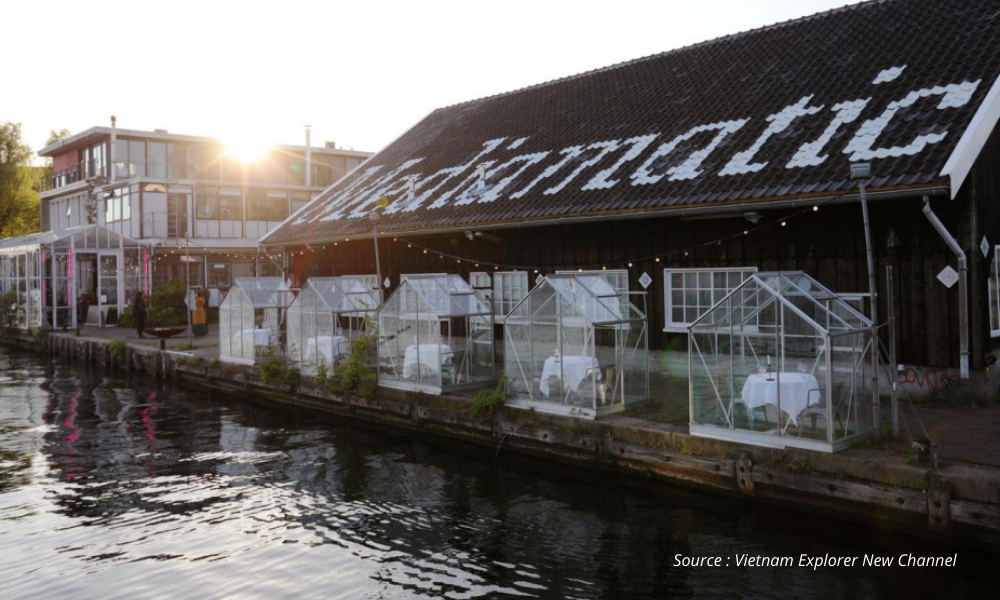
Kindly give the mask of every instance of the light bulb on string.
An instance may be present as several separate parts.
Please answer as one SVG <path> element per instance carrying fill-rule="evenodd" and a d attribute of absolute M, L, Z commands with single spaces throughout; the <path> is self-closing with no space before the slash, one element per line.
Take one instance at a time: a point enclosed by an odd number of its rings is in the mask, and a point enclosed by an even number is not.
<path fill-rule="evenodd" d="M 629 268 L 632 268 L 633 267 L 633 263 L 629 262 L 628 265 Z"/>
<path fill-rule="evenodd" d="M 661 261 L 660 257 L 656 257 L 655 260 L 655 262 L 660 263 L 658 262 L 662 262 Z"/>
<path fill-rule="evenodd" d="M 780 225 L 783 227 L 787 226 L 785 221 L 781 221 Z"/>
<path fill-rule="evenodd" d="M 819 210 L 819 206 L 818 205 L 814 205 L 813 207 L 813 211 L 816 212 Z"/>

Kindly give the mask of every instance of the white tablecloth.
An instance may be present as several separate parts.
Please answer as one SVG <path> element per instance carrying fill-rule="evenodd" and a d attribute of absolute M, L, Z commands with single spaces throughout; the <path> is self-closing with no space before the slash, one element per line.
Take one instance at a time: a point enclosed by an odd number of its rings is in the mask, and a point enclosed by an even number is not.
<path fill-rule="evenodd" d="M 320 356 L 327 366 L 332 366 L 335 362 L 336 356 L 350 353 L 349 342 L 346 337 L 337 335 L 331 336 L 323 335 L 308 338 L 305 350 L 304 361 L 309 361 L 316 360 L 318 347 Z"/>
<path fill-rule="evenodd" d="M 442 363 L 448 363 L 452 360 L 453 352 L 449 346 L 442 344 L 418 344 L 408 346 L 405 351 L 403 366 L 403 378 L 410 378 L 418 363 L 418 351 L 419 353 L 419 364 L 435 372 L 440 373 Z"/>
<path fill-rule="evenodd" d="M 272 337 L 272 333 L 270 329 L 244 329 L 238 332 L 234 336 L 234 342 L 241 337 L 244 345 L 248 345 L 252 339 L 253 346 L 266 346 L 270 344 Z"/>
<path fill-rule="evenodd" d="M 594 356 L 563 356 L 561 357 L 550 357 L 546 359 L 541 376 L 540 391 L 547 396 L 551 395 L 547 379 L 551 376 L 557 376 L 574 391 L 578 390 L 580 384 L 587 376 L 592 368 L 598 381 L 601 377 L 599 362 Z"/>
<path fill-rule="evenodd" d="M 820 400 L 818 380 L 810 374 L 794 372 L 771 373 L 773 380 L 768 381 L 768 375 L 754 374 L 748 377 L 742 391 L 742 398 L 749 411 L 767 404 L 778 406 L 778 385 L 780 380 L 780 409 L 789 415 L 793 424 L 797 425 L 797 417 L 810 403 L 817 404 Z"/>

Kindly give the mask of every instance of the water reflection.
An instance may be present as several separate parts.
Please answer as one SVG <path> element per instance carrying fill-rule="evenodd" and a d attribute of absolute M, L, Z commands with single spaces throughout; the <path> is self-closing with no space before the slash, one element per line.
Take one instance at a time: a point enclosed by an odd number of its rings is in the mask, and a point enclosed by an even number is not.
<path fill-rule="evenodd" d="M 759 595 L 838 598 L 850 595 L 895 597 L 903 589 L 984 595 L 998 591 L 985 570 L 915 571 L 760 569 L 689 569 L 672 567 L 674 555 L 862 553 L 900 547 L 912 552 L 919 543 L 890 536 L 874 540 L 867 529 L 694 493 L 574 474 L 572 468 L 540 466 L 534 461 L 461 444 L 447 443 L 360 422 L 246 402 L 244 398 L 164 387 L 162 383 L 111 380 L 70 366 L 56 366 L 47 373 L 32 357 L 0 355 L 0 369 L 12 379 L 0 385 L 0 570 L 13 597 L 198 597 L 470 598 L 485 597 L 600 598 L 648 598 Z"/>

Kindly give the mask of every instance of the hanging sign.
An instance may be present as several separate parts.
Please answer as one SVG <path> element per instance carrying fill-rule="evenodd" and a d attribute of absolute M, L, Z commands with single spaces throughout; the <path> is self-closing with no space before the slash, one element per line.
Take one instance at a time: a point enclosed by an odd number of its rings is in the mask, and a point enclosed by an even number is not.
<path fill-rule="evenodd" d="M 937 276 L 937 279 L 949 289 L 958 281 L 958 273 L 949 265 L 944 268 Z"/>
<path fill-rule="evenodd" d="M 644 272 L 643 273 L 638 280 L 640 284 L 644 289 L 648 289 L 649 286 L 653 281 L 651 277 L 648 273 Z"/>
<path fill-rule="evenodd" d="M 988 257 L 990 246 L 988 241 L 985 235 L 984 235 L 980 244 L 980 249 L 983 255 L 984 259 Z"/>

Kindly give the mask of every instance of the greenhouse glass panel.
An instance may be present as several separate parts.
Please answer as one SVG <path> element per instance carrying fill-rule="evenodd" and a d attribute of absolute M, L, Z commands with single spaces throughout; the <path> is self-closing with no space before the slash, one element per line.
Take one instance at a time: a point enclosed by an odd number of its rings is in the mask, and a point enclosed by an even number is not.
<path fill-rule="evenodd" d="M 505 321 L 504 355 L 505 377 L 513 396 L 508 405 L 592 419 L 605 414 L 621 411 L 635 404 L 648 400 L 648 349 L 646 315 L 629 301 L 625 293 L 598 275 L 563 273 L 545 276 L 508 315 Z"/>
<path fill-rule="evenodd" d="M 303 371 L 313 373 L 322 364 L 332 373 L 337 367 L 345 362 L 354 341 L 366 331 L 369 316 L 374 316 L 379 304 L 376 291 L 370 284 L 371 276 L 341 276 L 336 277 L 310 278 L 287 310 L 287 346 L 289 359 Z M 374 354 L 368 362 L 374 362 Z"/>
<path fill-rule="evenodd" d="M 692 324 L 689 330 L 689 382 L 691 433 L 696 435 L 773 447 L 799 447 L 831 452 L 847 446 L 871 434 L 876 428 L 871 369 L 871 323 L 852 306 L 802 272 L 755 273 Z"/>
<path fill-rule="evenodd" d="M 281 277 L 238 278 L 219 307 L 220 359 L 229 362 L 252 365 L 269 356 L 284 353 L 281 341 L 282 327 L 285 308 L 291 297 L 291 291 Z"/>
<path fill-rule="evenodd" d="M 486 385 L 495 380 L 493 348 L 493 325 L 491 309 L 459 275 L 408 275 L 378 312 L 379 339 L 378 350 L 379 385 L 438 394 L 449 391 Z"/>

